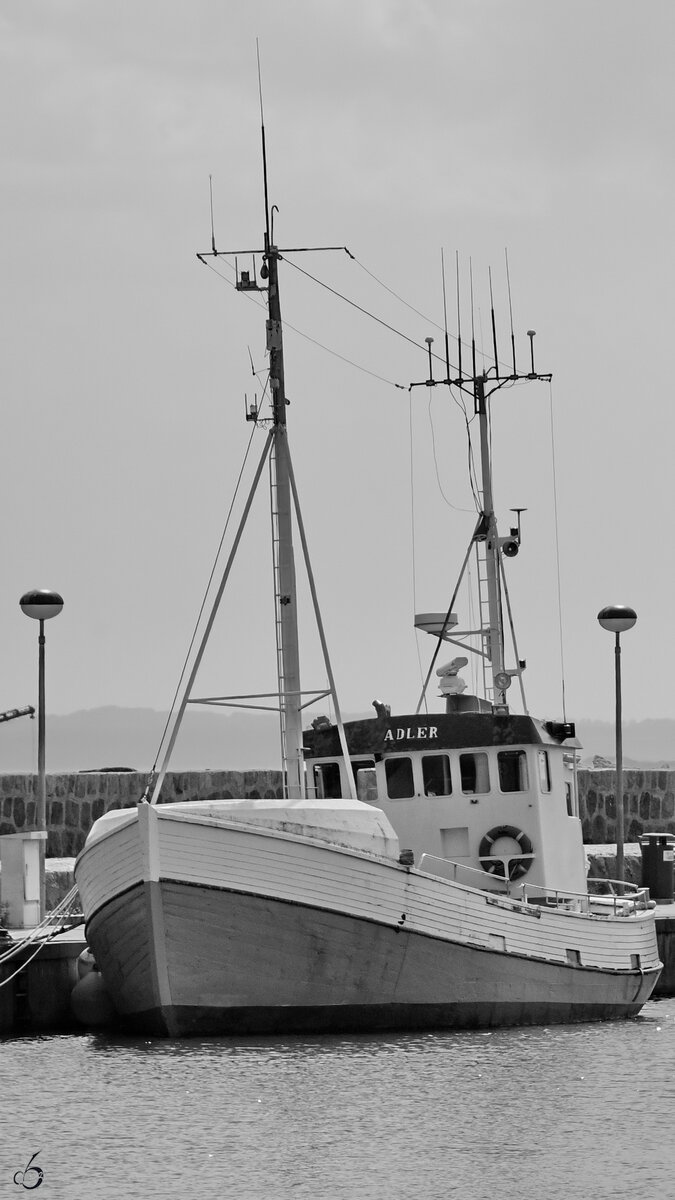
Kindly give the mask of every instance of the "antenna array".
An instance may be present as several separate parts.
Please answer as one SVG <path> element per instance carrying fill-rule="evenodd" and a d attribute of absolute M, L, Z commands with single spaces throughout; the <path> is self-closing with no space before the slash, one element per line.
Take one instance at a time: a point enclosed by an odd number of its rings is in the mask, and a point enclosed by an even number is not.
<path fill-rule="evenodd" d="M 471 373 L 466 375 L 463 365 L 462 312 L 460 284 L 459 253 L 455 254 L 456 270 L 456 305 L 457 333 L 454 337 L 457 348 L 457 366 L 450 362 L 450 337 L 448 326 L 445 263 L 444 252 L 441 250 L 441 262 L 444 326 L 445 362 L 445 378 L 434 379 L 433 371 L 432 338 L 426 337 L 429 359 L 429 374 L 426 380 L 411 383 L 410 387 L 443 385 L 457 387 L 475 394 L 475 383 L 480 378 L 484 385 L 494 384 L 487 391 L 487 396 L 506 384 L 524 380 L 551 381 L 551 373 L 541 373 L 536 370 L 534 354 L 535 330 L 528 330 L 530 363 L 527 371 L 519 370 L 516 357 L 516 341 L 514 331 L 512 297 L 508 253 L 505 249 L 505 261 L 512 364 L 508 367 L 499 357 L 492 271 L 488 267 L 488 278 L 492 343 L 490 364 L 479 369 L 477 359 L 482 356 L 484 362 L 487 357 L 476 344 L 476 311 L 474 297 L 474 276 L 472 258 L 469 259 L 469 293 L 471 336 Z"/>

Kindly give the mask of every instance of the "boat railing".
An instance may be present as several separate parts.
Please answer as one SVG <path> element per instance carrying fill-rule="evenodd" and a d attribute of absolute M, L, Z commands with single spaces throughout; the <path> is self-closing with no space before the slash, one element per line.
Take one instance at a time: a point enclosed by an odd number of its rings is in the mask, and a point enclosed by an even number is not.
<path fill-rule="evenodd" d="M 626 882 L 590 877 L 587 881 L 589 888 L 593 885 L 605 885 L 606 893 L 578 892 L 568 889 L 554 889 L 531 883 L 513 882 L 506 878 L 485 874 L 484 869 L 425 853 L 420 856 L 418 870 L 448 879 L 496 896 L 504 896 L 531 906 L 562 909 L 566 911 L 621 916 L 628 916 L 654 907 L 654 902 L 650 900 L 648 888 Z M 488 881 L 501 884 L 500 888 L 486 887 Z"/>
<path fill-rule="evenodd" d="M 498 889 L 488 889 L 502 895 L 511 895 L 514 889 L 510 880 L 506 877 L 487 873 L 481 868 L 474 867 L 427 853 L 423 853 L 419 859 L 418 870 L 445 878 L 455 882 L 463 882 L 468 886 L 484 891 L 489 890 L 484 886 L 488 880 L 503 885 Z M 521 856 L 510 856 L 504 861 L 505 865 L 512 858 L 516 858 Z M 499 857 L 494 856 L 496 862 L 502 861 Z M 531 856 L 524 856 L 531 860 Z"/>
<path fill-rule="evenodd" d="M 641 891 L 649 892 L 649 889 L 633 883 L 629 881 L 622 881 L 605 877 L 593 876 L 588 876 L 586 881 L 588 886 L 589 892 L 596 896 L 610 896 L 615 895 L 619 897 L 623 897 L 628 895 L 632 896 Z"/>
<path fill-rule="evenodd" d="M 599 877 L 589 876 L 587 882 L 591 902 L 595 908 L 612 904 L 616 908 L 627 904 L 632 905 L 637 909 L 655 908 L 655 901 L 651 900 L 649 888 L 631 882 Z"/>
<path fill-rule="evenodd" d="M 649 889 L 627 882 L 600 880 L 591 877 L 586 880 L 590 890 L 581 893 L 568 890 L 550 889 L 533 884 L 522 884 L 511 893 L 520 892 L 525 903 L 564 908 L 570 910 L 618 916 L 628 916 L 654 907 L 654 902 L 650 900 Z M 619 891 L 609 891 L 604 894 L 594 893 L 590 888 L 600 882 L 607 884 L 611 882 Z"/>

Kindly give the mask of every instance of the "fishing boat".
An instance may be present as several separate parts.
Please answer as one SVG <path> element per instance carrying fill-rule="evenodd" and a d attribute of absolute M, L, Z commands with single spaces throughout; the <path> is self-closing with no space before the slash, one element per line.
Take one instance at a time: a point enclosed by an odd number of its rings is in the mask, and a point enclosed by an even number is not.
<path fill-rule="evenodd" d="M 377 700 L 372 718 L 343 722 L 309 559 L 289 447 L 278 267 L 285 253 L 275 242 L 265 171 L 265 233 L 259 271 L 236 271 L 236 289 L 265 295 L 270 411 L 250 404 L 245 415 L 267 434 L 251 488 L 177 705 L 162 761 L 135 809 L 110 811 L 95 822 L 74 867 L 90 947 L 119 1015 L 131 1028 L 165 1036 L 490 1027 L 616 1019 L 635 1015 L 650 996 L 660 971 L 653 906 L 645 889 L 620 883 L 599 895 L 587 875 L 576 780 L 578 740 L 568 720 L 539 720 L 528 714 L 515 638 L 510 666 L 504 626 L 512 623 L 503 559 L 515 557 L 521 540 L 520 520 L 501 536 L 493 500 L 489 415 L 491 395 L 506 384 L 537 379 L 531 330 L 529 370 L 518 373 L 513 335 L 513 362 L 506 371 L 494 351 L 494 366 L 477 368 L 474 342 L 469 367 L 460 367 L 451 373 L 446 337 L 446 379 L 434 380 L 430 347 L 427 386 L 445 385 L 469 395 L 478 423 L 481 467 L 477 519 L 451 601 L 444 611 L 418 614 L 414 624 L 433 639 L 434 650 L 422 695 L 408 713 L 397 714 Z M 185 707 L 194 701 L 194 683 L 264 465 L 269 464 L 272 497 L 277 666 L 284 794 L 278 799 L 214 799 L 185 803 L 161 803 L 162 784 Z M 293 534 L 301 541 L 329 685 L 317 694 L 302 691 L 299 666 Z M 480 594 L 477 628 L 463 629 L 454 610 L 461 580 L 475 557 Z M 481 667 L 484 695 L 470 692 L 462 674 L 471 652 Z M 302 728 L 308 702 L 330 695 L 334 718 L 319 716 Z M 205 697 L 206 703 L 251 704 L 269 696 Z M 430 711 L 429 683 L 438 680 L 440 712 Z M 523 713 L 508 702 L 512 684 L 519 684 Z M 447 663 L 436 665 L 447 644 L 461 650 Z"/>

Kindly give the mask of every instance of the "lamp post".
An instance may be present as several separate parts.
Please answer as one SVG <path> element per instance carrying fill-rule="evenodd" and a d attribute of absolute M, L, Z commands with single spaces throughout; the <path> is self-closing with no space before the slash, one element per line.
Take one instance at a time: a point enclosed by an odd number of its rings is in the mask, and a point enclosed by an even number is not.
<path fill-rule="evenodd" d="M 45 735 L 45 646 L 44 621 L 60 614 L 64 603 L 60 594 L 46 589 L 35 589 L 26 593 L 21 597 L 20 606 L 24 614 L 39 621 L 38 688 L 38 788 L 36 822 L 36 829 L 47 832 L 46 814 Z M 45 873 L 44 869 L 46 852 L 45 841 L 40 842 L 40 920 L 45 918 Z"/>
<path fill-rule="evenodd" d="M 621 657 L 620 634 L 632 628 L 636 624 L 637 614 L 633 608 L 621 605 L 612 605 L 604 608 L 598 613 L 598 620 L 602 628 L 615 634 L 615 683 L 616 711 L 615 722 L 616 754 L 616 834 L 617 856 L 617 877 L 620 882 L 624 882 L 624 823 L 623 790 L 622 737 L 621 670 Z"/>

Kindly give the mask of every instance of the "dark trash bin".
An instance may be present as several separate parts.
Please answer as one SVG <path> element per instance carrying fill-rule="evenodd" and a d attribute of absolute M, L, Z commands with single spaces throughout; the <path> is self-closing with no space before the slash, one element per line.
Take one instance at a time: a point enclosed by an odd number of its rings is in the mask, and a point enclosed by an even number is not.
<path fill-rule="evenodd" d="M 673 901 L 673 875 L 675 851 L 675 835 L 661 833 L 641 834 L 640 845 L 642 860 L 642 886 L 649 888 L 650 899 L 668 902 Z"/>

